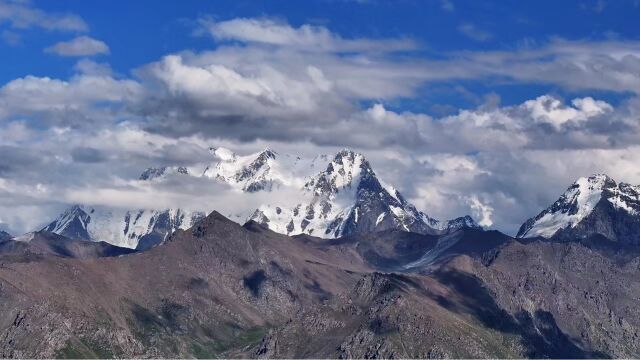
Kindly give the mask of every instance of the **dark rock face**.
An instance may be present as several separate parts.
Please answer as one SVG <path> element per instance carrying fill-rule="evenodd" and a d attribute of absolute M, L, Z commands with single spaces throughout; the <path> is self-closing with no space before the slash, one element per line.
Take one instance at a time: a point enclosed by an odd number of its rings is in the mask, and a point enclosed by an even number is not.
<path fill-rule="evenodd" d="M 611 192 L 607 191 L 603 193 L 603 198 L 598 203 L 591 214 L 585 218 L 573 228 L 566 229 L 562 230 L 557 234 L 558 238 L 567 240 L 574 239 L 582 239 L 590 237 L 594 235 L 600 235 L 609 240 L 624 245 L 640 245 L 640 213 L 633 214 L 615 207 L 609 200 L 611 197 Z"/>
<path fill-rule="evenodd" d="M 166 168 L 148 168 L 140 175 L 139 179 L 142 180 L 149 180 L 160 177 L 165 173 Z"/>
<path fill-rule="evenodd" d="M 140 175 L 139 180 L 145 180 L 145 181 L 163 177 L 164 176 L 171 171 L 174 171 L 179 174 L 188 175 L 189 173 L 187 167 L 178 167 L 174 168 L 166 167 L 162 167 L 160 168 L 148 168 Z"/>

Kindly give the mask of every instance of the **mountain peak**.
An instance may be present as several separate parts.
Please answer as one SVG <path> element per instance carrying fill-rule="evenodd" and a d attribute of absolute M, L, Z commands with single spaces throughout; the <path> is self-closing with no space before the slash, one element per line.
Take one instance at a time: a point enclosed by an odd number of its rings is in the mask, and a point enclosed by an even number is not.
<path fill-rule="evenodd" d="M 589 189 L 600 189 L 614 187 L 616 186 L 616 182 L 612 178 L 605 174 L 601 173 L 602 174 L 595 174 L 588 177 L 583 177 L 578 179 L 574 184 L 581 186 L 585 186 Z"/>
<path fill-rule="evenodd" d="M 260 156 L 263 156 L 275 159 L 278 153 L 268 147 L 267 147 L 262 151 L 260 152 Z"/>
<path fill-rule="evenodd" d="M 476 223 L 474 219 L 468 215 L 460 217 L 450 220 L 445 223 L 445 228 L 450 231 L 465 228 L 482 229 L 482 227 Z"/>
<path fill-rule="evenodd" d="M 344 189 L 357 189 L 363 180 L 369 177 L 376 177 L 370 165 L 363 155 L 347 149 L 343 149 L 336 154 L 331 162 L 327 165 L 326 169 L 315 176 L 304 185 L 305 189 L 312 191 L 316 195 L 323 195 L 332 196 Z"/>
<path fill-rule="evenodd" d="M 91 209 L 86 209 L 80 205 L 73 205 L 66 210 L 57 218 L 51 223 L 42 229 L 42 231 L 50 232 L 66 236 L 73 239 L 88 240 L 92 240 L 88 230 L 88 225 L 91 220 L 91 214 L 95 210 Z"/>
<path fill-rule="evenodd" d="M 197 237 L 201 237 L 203 236 L 212 229 L 220 233 L 224 233 L 230 229 L 240 229 L 241 225 L 238 224 L 229 219 L 217 211 L 214 210 L 206 216 L 202 218 L 195 222 L 190 229 L 193 235 Z"/>
<path fill-rule="evenodd" d="M 591 176 L 578 178 L 562 195 L 556 202 L 535 217 L 528 220 L 522 225 L 516 237 L 524 238 L 539 237 L 549 238 L 558 236 L 580 238 L 584 238 L 597 234 L 614 241 L 630 242 L 635 243 L 640 241 L 640 236 L 637 231 L 630 231 L 629 227 L 640 229 L 640 188 L 624 183 L 618 183 L 605 174 L 596 174 Z"/>
<path fill-rule="evenodd" d="M 351 164 L 357 166 L 364 165 L 370 167 L 369 163 L 363 154 L 347 148 L 343 148 L 342 150 L 338 151 L 334 157 L 333 162 L 340 164 L 347 165 Z"/>
<path fill-rule="evenodd" d="M 258 153 L 251 165 L 252 166 L 256 167 L 263 166 L 269 160 L 275 160 L 277 156 L 276 152 L 268 148 L 266 148 L 266 149 Z"/>
<path fill-rule="evenodd" d="M 559 230 L 570 227 L 574 227 L 584 218 L 590 214 L 602 197 L 602 192 L 604 188 L 612 185 L 615 186 L 615 182 L 605 174 L 598 174 L 588 177 L 582 177 L 576 180 L 561 196 L 561 197 L 548 208 L 543 211 L 534 218 L 530 219 L 522 225 L 516 237 L 542 237 L 549 238 L 555 235 Z"/>
<path fill-rule="evenodd" d="M 267 204 L 260 207 L 249 219 L 265 226 L 274 231 L 286 234 L 307 234 L 323 237 L 337 237 L 355 234 L 361 234 L 394 229 L 419 233 L 442 233 L 465 227 L 477 227 L 472 219 L 465 217 L 442 223 L 419 211 L 391 186 L 382 183 L 376 176 L 369 163 L 362 154 L 349 149 L 342 149 L 336 153 L 325 169 L 310 178 L 304 185 L 305 194 L 300 198 L 301 202 L 289 209 Z"/>

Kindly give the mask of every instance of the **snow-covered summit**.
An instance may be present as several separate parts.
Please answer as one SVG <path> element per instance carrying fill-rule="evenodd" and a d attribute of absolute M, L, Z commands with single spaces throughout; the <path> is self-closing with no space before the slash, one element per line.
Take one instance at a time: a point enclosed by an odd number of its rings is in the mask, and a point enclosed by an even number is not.
<path fill-rule="evenodd" d="M 636 223 L 640 226 L 640 187 L 624 183 L 617 183 L 611 178 L 604 174 L 597 174 L 592 176 L 580 178 L 570 186 L 560 198 L 549 207 L 533 218 L 524 223 L 516 236 L 522 238 L 541 237 L 550 238 L 561 233 L 570 234 L 579 237 L 585 237 L 595 234 L 600 234 L 610 239 L 623 241 L 636 238 L 640 239 L 640 235 L 629 236 L 630 226 Z"/>
<path fill-rule="evenodd" d="M 328 238 L 393 229 L 422 233 L 440 233 L 449 230 L 449 222 L 442 223 L 419 211 L 400 195 L 398 191 L 389 186 L 384 186 L 378 179 L 370 164 L 363 155 L 347 149 L 338 152 L 325 168 L 307 181 L 303 186 L 298 204 L 292 208 L 287 208 L 273 204 L 265 204 L 255 211 L 251 219 L 277 232 L 291 235 L 298 234 L 306 234 Z M 456 226 L 466 226 L 464 222 L 450 223 Z"/>
<path fill-rule="evenodd" d="M 318 174 L 305 184 L 304 187 L 307 191 L 311 191 L 316 195 L 336 196 L 340 191 L 344 191 L 351 188 L 354 184 L 358 184 L 360 180 L 369 178 L 374 175 L 371 167 L 362 154 L 356 153 L 350 150 L 344 149 L 337 153 L 332 161 L 327 165 L 326 169 Z"/>

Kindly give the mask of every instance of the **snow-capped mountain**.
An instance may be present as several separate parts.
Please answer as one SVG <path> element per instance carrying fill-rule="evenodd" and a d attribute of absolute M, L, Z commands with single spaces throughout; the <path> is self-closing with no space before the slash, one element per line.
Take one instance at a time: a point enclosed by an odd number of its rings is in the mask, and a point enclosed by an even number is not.
<path fill-rule="evenodd" d="M 130 210 L 97 206 L 74 205 L 67 209 L 52 222 L 41 230 L 55 233 L 69 238 L 90 241 L 103 241 L 116 246 L 142 250 L 150 248 L 164 241 L 168 235 L 179 229 L 185 229 L 189 228 L 206 215 L 201 212 L 184 210 L 180 209 L 148 210 L 144 209 Z M 187 169 L 183 167 L 165 167 L 161 168 L 148 168 L 140 175 L 140 180 L 147 181 L 156 181 L 160 180 L 169 174 L 181 174 L 188 175 Z"/>
<path fill-rule="evenodd" d="M 210 151 L 215 161 L 199 175 L 179 166 L 146 169 L 140 177 L 141 181 L 163 181 L 168 175 L 198 176 L 227 184 L 238 192 L 254 193 L 262 191 L 274 192 L 275 198 L 283 198 L 283 203 L 257 204 L 249 205 L 243 215 L 229 214 L 230 218 L 241 222 L 253 220 L 283 234 L 307 234 L 328 238 L 393 229 L 429 234 L 439 234 L 463 227 L 479 227 L 469 216 L 441 222 L 418 210 L 395 189 L 379 180 L 364 156 L 349 150 L 342 150 L 333 157 L 322 155 L 307 159 L 292 155 L 280 154 L 268 149 L 250 155 L 240 156 L 226 148 L 212 147 Z M 122 247 L 145 249 L 162 242 L 170 234 L 178 229 L 187 229 L 203 217 L 203 213 L 177 209 L 153 210 L 124 210 L 112 208 L 77 205 L 68 209 L 42 230 L 48 231 L 74 239 L 105 242 Z M 279 196 L 277 191 L 286 190 L 286 195 Z"/>
<path fill-rule="evenodd" d="M 384 185 L 379 181 L 369 163 L 363 155 L 349 150 L 339 151 L 324 170 L 309 179 L 301 188 L 299 204 L 289 209 L 272 204 L 266 204 L 257 209 L 250 219 L 264 225 L 277 232 L 290 235 L 299 234 L 307 234 L 320 237 L 331 238 L 394 229 L 427 234 L 441 233 L 464 226 L 477 227 L 470 216 L 442 223 L 419 211 L 411 204 L 393 187 Z"/>
<path fill-rule="evenodd" d="M 581 178 L 571 185 L 563 195 L 553 204 L 535 217 L 528 220 L 522 225 L 517 235 L 520 238 L 540 237 L 585 238 L 595 235 L 600 235 L 610 240 L 626 244 L 640 244 L 640 187 L 624 183 L 617 183 L 607 175 L 599 174 L 586 178 Z"/>
<path fill-rule="evenodd" d="M 68 209 L 42 230 L 55 233 L 74 239 L 90 241 L 102 241 L 122 247 L 133 248 L 142 250 L 150 248 L 164 241 L 167 236 L 177 230 L 189 228 L 199 220 L 204 217 L 203 213 L 186 211 L 178 209 L 169 209 L 161 211 L 155 210 L 124 210 L 111 208 L 76 205 Z"/>

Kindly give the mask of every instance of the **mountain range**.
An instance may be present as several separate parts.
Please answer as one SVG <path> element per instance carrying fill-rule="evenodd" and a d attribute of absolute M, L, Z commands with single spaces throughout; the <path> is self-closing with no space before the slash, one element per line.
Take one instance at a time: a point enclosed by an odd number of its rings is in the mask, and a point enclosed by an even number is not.
<path fill-rule="evenodd" d="M 498 232 L 466 227 L 441 236 L 394 230 L 330 239 L 303 235 L 290 236 L 278 234 L 251 220 L 242 226 L 214 212 L 187 230 L 178 230 L 163 243 L 149 250 L 124 253 L 92 251 L 70 252 L 40 245 L 13 249 L 5 244 L 0 247 L 0 352 L 3 357 L 89 358 L 132 357 L 373 358 L 517 357 L 554 358 L 635 357 L 640 353 L 640 314 L 637 310 L 640 256 L 636 248 L 619 253 L 616 249 L 594 248 L 577 241 L 542 239 L 515 239 Z M 43 239 L 59 236 L 41 232 L 36 235 Z M 99 243 L 78 241 L 95 247 Z"/>
<path fill-rule="evenodd" d="M 77 205 L 42 230 L 16 237 L 0 232 L 0 356 L 5 357 L 87 358 L 91 357 L 306 358 L 598 358 L 602 357 L 633 358 L 640 356 L 640 311 L 636 308 L 640 292 L 640 244 L 637 239 L 639 215 L 638 187 L 614 181 L 604 174 L 578 179 L 556 202 L 523 224 L 516 238 L 479 227 L 468 216 L 440 223 L 419 210 L 378 177 L 363 155 L 347 150 L 306 160 L 269 151 L 241 157 L 226 149 L 211 148 L 215 161 L 198 175 L 183 166 L 145 170 L 139 181 L 163 181 L 168 176 L 195 176 L 226 184 L 241 192 L 279 191 L 285 188 L 298 195 L 286 205 L 258 204 L 242 225 L 213 210 L 208 216 L 180 209 L 153 210 L 118 210 Z M 99 229 L 115 236 L 101 242 Z"/>
<path fill-rule="evenodd" d="M 258 222 L 277 232 L 289 235 L 307 234 L 325 238 L 334 238 L 359 233 L 366 233 L 390 229 L 397 229 L 426 234 L 441 234 L 464 226 L 479 227 L 469 216 L 443 222 L 431 218 L 406 200 L 396 189 L 381 182 L 363 155 L 350 150 L 342 150 L 333 157 L 321 155 L 308 159 L 290 155 L 281 155 L 270 149 L 244 156 L 237 155 L 228 149 L 211 147 L 212 163 L 201 173 L 192 175 L 186 167 L 147 168 L 140 176 L 140 182 L 162 181 L 170 175 L 196 176 L 227 185 L 240 192 L 274 192 L 290 188 L 288 195 L 295 194 L 294 205 L 288 207 L 282 204 L 255 204 L 235 220 L 241 223 L 251 220 Z M 104 241 L 117 246 L 144 250 L 161 243 L 176 230 L 189 228 L 206 214 L 202 212 L 185 209 L 123 209 L 84 205 L 73 205 L 41 230 L 76 239 L 91 241 Z"/>

